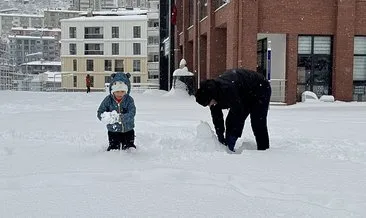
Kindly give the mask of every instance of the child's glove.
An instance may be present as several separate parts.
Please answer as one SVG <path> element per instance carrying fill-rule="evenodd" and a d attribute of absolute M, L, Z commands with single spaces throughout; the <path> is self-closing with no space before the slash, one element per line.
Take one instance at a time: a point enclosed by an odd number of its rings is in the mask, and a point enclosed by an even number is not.
<path fill-rule="evenodd" d="M 112 124 L 116 123 L 120 121 L 120 116 L 115 110 L 111 112 L 105 112 L 101 114 L 101 121 L 106 124 Z"/>

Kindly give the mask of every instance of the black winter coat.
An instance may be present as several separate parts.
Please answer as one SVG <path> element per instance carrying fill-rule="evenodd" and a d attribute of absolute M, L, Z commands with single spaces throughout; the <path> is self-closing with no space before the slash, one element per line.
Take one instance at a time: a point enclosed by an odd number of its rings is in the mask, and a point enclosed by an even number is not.
<path fill-rule="evenodd" d="M 271 93 L 270 85 L 267 79 L 263 75 L 251 70 L 241 69 L 233 69 L 225 72 L 216 79 L 215 80 L 215 90 L 212 94 L 212 98 L 218 101 L 216 105 L 210 107 L 213 120 L 217 134 L 223 134 L 225 131 L 222 109 L 230 109 L 226 122 L 226 135 L 231 135 L 239 137 L 241 136 L 245 120 L 246 117 L 255 110 L 262 110 L 263 114 L 267 115 Z"/>

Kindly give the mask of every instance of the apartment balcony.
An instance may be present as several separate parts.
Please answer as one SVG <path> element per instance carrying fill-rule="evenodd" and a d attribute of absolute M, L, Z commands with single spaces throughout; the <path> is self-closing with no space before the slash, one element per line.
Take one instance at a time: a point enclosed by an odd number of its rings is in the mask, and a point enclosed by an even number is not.
<path fill-rule="evenodd" d="M 159 36 L 159 27 L 148 27 L 148 34 L 147 32 L 148 36 Z"/>
<path fill-rule="evenodd" d="M 148 44 L 147 49 L 147 53 L 159 53 L 159 44 Z"/>
<path fill-rule="evenodd" d="M 149 11 L 147 14 L 148 19 L 159 19 L 159 11 L 154 12 L 156 11 Z"/>
<path fill-rule="evenodd" d="M 159 62 L 148 62 L 147 65 L 149 71 L 154 71 L 155 69 L 155 71 L 159 70 Z"/>

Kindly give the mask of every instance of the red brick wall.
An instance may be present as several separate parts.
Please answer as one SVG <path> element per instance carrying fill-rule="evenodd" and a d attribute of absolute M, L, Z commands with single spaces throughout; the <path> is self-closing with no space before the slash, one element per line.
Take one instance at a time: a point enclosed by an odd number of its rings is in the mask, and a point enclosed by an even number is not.
<path fill-rule="evenodd" d="M 356 10 L 355 27 L 355 34 L 358 35 L 366 35 L 366 1 L 362 0 L 356 0 Z"/>
<path fill-rule="evenodd" d="M 280 0 L 259 0 L 259 33 L 284 33 L 307 34 L 333 34 L 336 23 L 336 0 L 302 0 L 298 1 Z"/>

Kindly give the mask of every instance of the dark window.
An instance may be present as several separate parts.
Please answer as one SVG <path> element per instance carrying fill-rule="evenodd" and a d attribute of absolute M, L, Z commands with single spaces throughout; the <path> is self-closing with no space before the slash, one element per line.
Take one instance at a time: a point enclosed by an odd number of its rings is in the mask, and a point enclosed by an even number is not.
<path fill-rule="evenodd" d="M 119 38 L 119 27 L 112 27 L 112 38 Z"/>
<path fill-rule="evenodd" d="M 111 81 L 111 76 L 105 76 L 105 83 L 110 83 Z"/>
<path fill-rule="evenodd" d="M 87 39 L 99 39 L 103 38 L 103 27 L 85 27 L 84 30 L 84 38 Z"/>
<path fill-rule="evenodd" d="M 77 71 L 77 61 L 75 58 L 73 61 L 73 71 Z"/>
<path fill-rule="evenodd" d="M 76 27 L 69 27 L 69 38 L 76 38 Z"/>
<path fill-rule="evenodd" d="M 119 43 L 112 43 L 112 55 L 119 55 Z"/>
<path fill-rule="evenodd" d="M 133 38 L 141 38 L 141 26 L 134 26 L 133 29 Z"/>
<path fill-rule="evenodd" d="M 90 71 L 94 71 L 94 61 L 92 60 L 86 60 L 87 69 L 85 70 Z"/>
<path fill-rule="evenodd" d="M 124 72 L 124 64 L 123 60 L 115 60 L 115 72 Z"/>
<path fill-rule="evenodd" d="M 104 64 L 105 71 L 112 71 L 112 60 L 106 60 L 105 59 Z"/>
<path fill-rule="evenodd" d="M 95 43 L 87 43 L 89 44 L 85 44 L 85 49 L 84 54 L 87 55 L 103 55 L 104 51 L 103 50 L 103 44 Z"/>
<path fill-rule="evenodd" d="M 73 76 L 73 87 L 77 87 L 77 76 Z"/>
<path fill-rule="evenodd" d="M 133 71 L 135 72 L 139 72 L 141 69 L 141 61 L 139 60 L 133 60 Z"/>
<path fill-rule="evenodd" d="M 76 55 L 77 51 L 76 48 L 76 44 L 72 43 L 70 44 L 69 45 L 69 51 L 70 55 Z"/>
<path fill-rule="evenodd" d="M 141 44 L 139 43 L 133 43 L 133 55 L 141 55 Z"/>
<path fill-rule="evenodd" d="M 141 77 L 139 76 L 134 76 L 133 79 L 133 83 L 141 83 Z"/>

